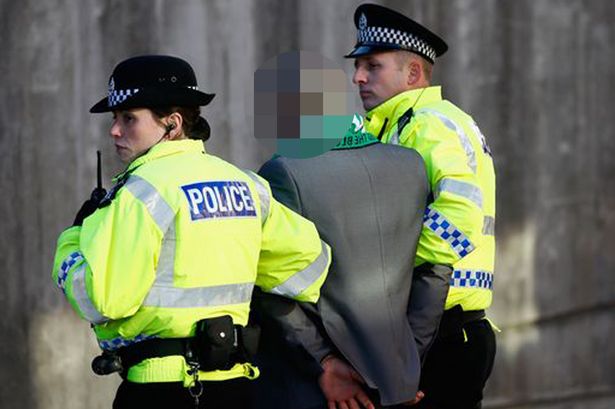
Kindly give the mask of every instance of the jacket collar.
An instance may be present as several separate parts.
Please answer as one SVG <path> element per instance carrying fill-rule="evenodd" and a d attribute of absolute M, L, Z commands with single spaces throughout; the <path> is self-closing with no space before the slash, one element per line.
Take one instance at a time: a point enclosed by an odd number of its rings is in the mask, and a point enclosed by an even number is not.
<path fill-rule="evenodd" d="M 201 140 L 182 139 L 180 140 L 166 141 L 156 144 L 143 154 L 132 161 L 124 171 L 114 177 L 113 180 L 115 181 L 133 172 L 135 169 L 144 164 L 165 156 L 191 151 L 197 151 L 206 153 L 204 144 Z"/>
<path fill-rule="evenodd" d="M 352 122 L 349 128 L 346 132 L 344 136 L 332 150 L 355 149 L 381 142 L 365 130 L 365 124 L 362 116 L 358 114 L 354 114 Z"/>
<path fill-rule="evenodd" d="M 406 112 L 411 107 L 416 110 L 429 104 L 442 100 L 440 86 L 430 86 L 432 87 L 420 88 L 411 90 L 400 93 L 377 106 L 366 113 L 366 117 L 365 126 L 367 131 L 377 136 L 389 134 L 389 132 L 396 123 L 398 118 Z"/>

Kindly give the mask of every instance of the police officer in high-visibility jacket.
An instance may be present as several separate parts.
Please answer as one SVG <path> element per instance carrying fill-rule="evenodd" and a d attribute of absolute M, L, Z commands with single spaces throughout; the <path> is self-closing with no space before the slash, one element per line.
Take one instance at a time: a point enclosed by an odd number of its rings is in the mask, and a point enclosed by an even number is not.
<path fill-rule="evenodd" d="M 415 149 L 425 161 L 433 198 L 427 209 L 416 258 L 416 265 L 445 264 L 453 267 L 451 284 L 438 336 L 431 349 L 424 364 L 420 385 L 426 396 L 417 407 L 432 408 L 474 408 L 480 405 L 484 385 L 491 371 L 495 353 L 495 336 L 490 324 L 485 318 L 485 309 L 491 305 L 495 246 L 494 232 L 495 210 L 495 178 L 492 157 L 484 137 L 472 118 L 450 102 L 442 99 L 440 87 L 430 85 L 432 68 L 435 59 L 447 50 L 447 44 L 431 31 L 403 15 L 385 7 L 368 4 L 356 8 L 354 19 L 358 32 L 356 46 L 347 57 L 354 58 L 355 70 L 353 81 L 357 86 L 366 112 L 366 129 L 384 142 Z"/>
<path fill-rule="evenodd" d="M 200 115 L 200 107 L 209 103 L 214 95 L 198 91 L 195 73 L 186 61 L 171 56 L 141 56 L 128 59 L 117 65 L 110 78 L 108 95 L 91 108 L 91 112 L 113 112 L 113 120 L 110 132 L 120 159 L 127 164 L 126 170 L 114 179 L 115 184 L 103 198 L 93 197 L 84 203 L 73 225 L 59 236 L 52 277 L 80 316 L 91 323 L 103 353 L 91 363 L 98 374 L 120 372 L 124 380 L 118 389 L 113 408 L 246 407 L 249 399 L 249 379 L 258 376 L 258 369 L 249 362 L 256 345 L 259 330 L 248 325 L 249 307 L 253 288 L 303 301 L 316 302 L 330 262 L 330 249 L 320 239 L 313 224 L 273 199 L 268 183 L 254 173 L 242 170 L 206 152 L 203 143 L 209 136 L 209 125 Z"/>

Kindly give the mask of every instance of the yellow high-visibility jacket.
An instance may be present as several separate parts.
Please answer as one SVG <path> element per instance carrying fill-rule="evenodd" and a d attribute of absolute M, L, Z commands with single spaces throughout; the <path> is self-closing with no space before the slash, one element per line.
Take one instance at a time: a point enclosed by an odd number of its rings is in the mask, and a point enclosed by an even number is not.
<path fill-rule="evenodd" d="M 484 309 L 491 305 L 495 250 L 494 226 L 495 220 L 495 175 L 492 157 L 485 139 L 473 119 L 450 102 L 442 99 L 440 87 L 435 86 L 402 92 L 366 113 L 366 130 L 381 137 L 382 142 L 396 144 L 415 149 L 424 159 L 434 200 L 428 207 L 417 251 L 416 264 L 429 263 L 450 265 L 454 268 L 445 308 L 461 305 L 465 311 Z"/>
<path fill-rule="evenodd" d="M 92 323 L 100 346 L 105 350 L 112 350 L 153 337 L 176 338 L 194 336 L 196 322 L 204 318 L 230 315 L 236 325 L 246 325 L 253 286 L 257 285 L 264 291 L 308 302 L 316 302 L 330 263 L 330 248 L 320 239 L 313 223 L 288 209 L 273 198 L 268 183 L 254 173 L 243 171 L 223 160 L 206 153 L 202 141 L 181 140 L 158 143 L 146 154 L 133 161 L 124 173 L 115 178 L 116 186 L 106 195 L 110 202 L 85 219 L 82 227 L 76 226 L 66 230 L 59 236 L 52 275 L 71 305 L 81 317 Z M 189 381 L 187 364 L 181 356 L 148 359 L 130 369 L 127 378 L 135 382 L 154 382 Z M 216 371 L 218 380 L 246 375 L 249 370 L 238 365 L 229 371 Z"/>

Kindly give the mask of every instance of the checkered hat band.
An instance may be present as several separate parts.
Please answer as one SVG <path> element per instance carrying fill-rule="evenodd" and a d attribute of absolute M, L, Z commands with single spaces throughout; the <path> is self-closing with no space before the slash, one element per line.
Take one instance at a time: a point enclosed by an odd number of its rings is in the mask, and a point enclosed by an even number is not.
<path fill-rule="evenodd" d="M 464 288 L 479 288 L 492 290 L 493 286 L 493 273 L 486 271 L 460 270 L 454 270 L 450 282 L 451 287 Z"/>
<path fill-rule="evenodd" d="M 359 44 L 372 44 L 376 43 L 387 44 L 393 44 L 401 46 L 406 49 L 415 51 L 424 55 L 433 60 L 436 58 L 436 51 L 421 39 L 409 33 L 384 27 L 368 27 L 362 30 L 358 30 L 357 39 Z"/>
<path fill-rule="evenodd" d="M 139 87 L 134 89 L 116 90 L 111 91 L 108 95 L 108 106 L 111 107 L 118 105 L 124 102 L 125 100 L 139 92 L 140 91 Z M 185 87 L 194 90 L 198 90 L 198 86 L 187 86 Z"/>
<path fill-rule="evenodd" d="M 136 88 L 135 89 L 115 90 L 111 91 L 108 95 L 108 106 L 111 107 L 118 105 L 124 102 L 128 98 L 138 93 L 140 89 Z"/>

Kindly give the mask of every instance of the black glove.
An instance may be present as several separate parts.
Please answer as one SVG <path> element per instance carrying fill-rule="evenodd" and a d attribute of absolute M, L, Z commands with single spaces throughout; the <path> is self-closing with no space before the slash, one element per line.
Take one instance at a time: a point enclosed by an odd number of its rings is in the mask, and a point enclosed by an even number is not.
<path fill-rule="evenodd" d="M 97 209 L 100 202 L 106 195 L 106 189 L 98 187 L 93 190 L 91 195 L 89 199 L 85 201 L 79 210 L 77 214 L 73 223 L 73 226 L 81 226 L 84 219 L 92 214 Z"/>

